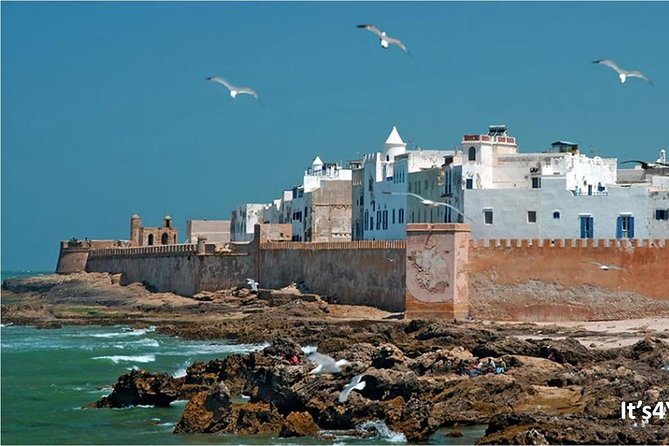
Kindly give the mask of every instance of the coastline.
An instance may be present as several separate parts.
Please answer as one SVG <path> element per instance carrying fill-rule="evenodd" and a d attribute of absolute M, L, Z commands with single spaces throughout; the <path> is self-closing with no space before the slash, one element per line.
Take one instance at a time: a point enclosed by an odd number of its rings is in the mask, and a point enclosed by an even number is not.
<path fill-rule="evenodd" d="M 297 406 L 280 408 L 278 416 L 282 424 L 293 412 L 307 412 L 322 431 L 350 417 L 349 422 L 365 420 L 370 407 L 377 407 L 377 415 L 385 413 L 387 426 L 406 435 L 410 441 L 420 441 L 438 428 L 490 422 L 488 436 L 481 441 L 499 442 L 510 438 L 515 443 L 533 440 L 531 432 L 538 429 L 547 442 L 562 441 L 590 442 L 635 430 L 630 420 L 620 420 L 620 400 L 655 399 L 669 402 L 669 374 L 658 370 L 669 357 L 669 319 L 659 317 L 618 322 L 576 322 L 557 325 L 484 321 L 457 323 L 401 320 L 400 315 L 369 308 L 326 304 L 318 296 L 304 294 L 294 287 L 277 291 L 261 290 L 257 297 L 245 290 L 205 293 L 193 299 L 165 293 L 150 293 L 140 283 L 122 287 L 114 282 L 114 277 L 106 274 L 85 274 L 69 276 L 44 276 L 6 281 L 3 285 L 2 322 L 47 327 L 74 324 L 129 324 L 135 326 L 155 325 L 159 332 L 188 339 L 226 339 L 241 343 L 289 341 L 299 346 L 318 345 L 319 352 L 357 359 L 355 371 L 367 373 L 374 385 L 351 398 L 352 407 L 336 406 L 331 397 L 343 381 L 322 387 L 318 392 L 297 395 Z M 234 366 L 251 383 L 248 388 L 223 380 L 233 394 L 251 394 L 256 404 L 263 404 L 309 382 L 309 363 L 302 355 L 297 369 L 268 359 L 271 351 L 251 354 L 256 364 L 265 363 L 266 376 L 262 379 L 255 375 L 256 368 Z M 469 378 L 455 374 L 452 365 L 463 355 L 466 359 L 491 357 L 508 363 L 507 373 Z M 657 419 L 647 426 L 639 443 L 667 437 L 667 421 Z M 572 428 L 580 437 L 559 437 Z M 186 379 L 197 379 L 198 371 L 189 369 Z M 221 365 L 222 375 L 234 371 Z M 400 422 L 401 414 L 414 423 Z M 557 360 L 546 359 L 552 350 Z M 269 392 L 277 382 L 285 384 Z M 319 419 L 318 414 L 329 414 L 327 419 Z"/>

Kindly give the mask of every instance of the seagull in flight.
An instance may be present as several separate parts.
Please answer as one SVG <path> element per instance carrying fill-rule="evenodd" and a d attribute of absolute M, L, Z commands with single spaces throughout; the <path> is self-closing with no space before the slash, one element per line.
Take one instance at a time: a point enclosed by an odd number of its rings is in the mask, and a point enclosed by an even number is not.
<path fill-rule="evenodd" d="M 230 83 L 223 78 L 218 76 L 211 76 L 206 78 L 206 80 L 218 83 L 223 85 L 229 90 L 231 98 L 236 98 L 237 95 L 242 94 L 247 94 L 252 96 L 259 100 L 260 99 L 257 94 L 255 90 L 249 87 L 238 87 Z"/>
<path fill-rule="evenodd" d="M 604 264 L 594 261 L 590 261 L 590 263 L 598 265 L 600 269 L 604 271 L 615 270 L 628 271 L 620 267 L 613 265 Z"/>
<path fill-rule="evenodd" d="M 408 54 L 410 54 L 406 47 L 401 40 L 389 36 L 384 32 L 380 30 L 375 26 L 370 24 L 362 24 L 356 26 L 359 28 L 365 29 L 373 33 L 379 37 L 381 45 L 385 49 L 389 48 L 389 45 L 396 45 Z"/>
<path fill-rule="evenodd" d="M 365 388 L 366 382 L 362 380 L 364 374 L 354 376 L 352 380 L 347 384 L 344 387 L 340 393 L 338 399 L 341 404 L 347 401 L 349 395 L 352 390 L 361 390 Z"/>
<path fill-rule="evenodd" d="M 253 279 L 249 278 L 247 278 L 247 283 L 250 287 L 252 291 L 257 293 L 258 291 L 258 287 L 259 283 Z"/>
<path fill-rule="evenodd" d="M 449 204 L 444 202 L 440 202 L 427 199 L 419 195 L 412 193 L 397 192 L 383 191 L 384 194 L 395 195 L 406 195 L 411 196 L 420 200 L 422 204 L 426 206 L 426 207 L 435 208 L 439 206 L 443 206 L 449 208 L 466 219 L 473 221 L 472 219 L 463 213 L 453 206 Z"/>
<path fill-rule="evenodd" d="M 662 168 L 669 167 L 669 163 L 659 162 L 661 161 L 653 162 L 649 162 L 638 160 L 626 160 L 628 161 L 624 161 L 620 162 L 620 164 L 631 163 L 637 163 L 641 165 L 642 169 L 647 170 L 645 169 Z"/>
<path fill-rule="evenodd" d="M 314 351 L 307 356 L 307 359 L 318 365 L 310 371 L 310 374 L 322 374 L 327 373 L 336 374 L 341 372 L 341 367 L 348 365 L 351 365 L 349 361 L 343 359 L 335 361 L 335 359 L 327 355 L 319 353 Z"/>
<path fill-rule="evenodd" d="M 648 79 L 641 71 L 635 70 L 629 71 L 621 68 L 613 61 L 609 59 L 594 60 L 593 63 L 605 65 L 611 68 L 617 72 L 621 83 L 625 83 L 626 79 L 629 77 L 636 77 L 641 79 L 653 85 L 653 82 Z"/>

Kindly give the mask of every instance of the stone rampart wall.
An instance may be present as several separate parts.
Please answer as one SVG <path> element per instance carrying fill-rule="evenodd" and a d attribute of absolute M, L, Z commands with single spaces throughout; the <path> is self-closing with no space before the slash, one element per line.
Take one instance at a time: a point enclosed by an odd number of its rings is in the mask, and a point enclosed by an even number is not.
<path fill-rule="evenodd" d="M 268 243 L 260 245 L 259 280 L 261 287 L 279 288 L 294 282 L 302 282 L 309 291 L 329 297 L 342 304 L 367 305 L 391 311 L 403 311 L 405 291 L 405 241 L 358 241 L 349 242 L 301 243 L 297 242 L 283 243 Z"/>

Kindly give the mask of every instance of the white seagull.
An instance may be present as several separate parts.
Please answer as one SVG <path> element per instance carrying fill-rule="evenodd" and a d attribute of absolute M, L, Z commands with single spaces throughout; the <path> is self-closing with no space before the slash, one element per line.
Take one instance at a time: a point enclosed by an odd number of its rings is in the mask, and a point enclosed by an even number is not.
<path fill-rule="evenodd" d="M 310 370 L 310 374 L 318 374 L 329 373 L 333 374 L 340 373 L 342 366 L 350 365 L 350 362 L 344 359 L 335 361 L 335 359 L 327 355 L 322 354 L 317 352 L 311 352 L 307 357 L 308 360 L 318 365 L 311 372 Z"/>
<path fill-rule="evenodd" d="M 626 79 L 629 77 L 636 77 L 641 79 L 653 85 L 653 82 L 648 79 L 641 71 L 635 70 L 629 71 L 621 68 L 613 61 L 609 59 L 604 59 L 593 61 L 593 63 L 605 65 L 611 68 L 617 72 L 621 83 L 625 83 Z"/>
<path fill-rule="evenodd" d="M 379 37 L 380 41 L 382 47 L 386 49 L 392 44 L 397 46 L 409 54 L 409 52 L 406 47 L 401 40 L 389 36 L 384 32 L 380 31 L 376 26 L 369 24 L 361 24 L 356 27 L 370 31 Z"/>
<path fill-rule="evenodd" d="M 249 278 L 247 278 L 247 283 L 250 287 L 252 291 L 257 293 L 258 291 L 258 289 L 259 283 L 253 279 Z"/>
<path fill-rule="evenodd" d="M 463 213 L 453 206 L 449 204 L 444 202 L 440 202 L 427 199 L 419 195 L 413 193 L 395 192 L 384 191 L 381 193 L 392 195 L 406 195 L 414 197 L 420 200 L 422 204 L 426 206 L 426 207 L 435 208 L 439 206 L 443 206 L 451 209 L 458 214 L 471 221 L 473 221 L 472 219 Z"/>
<path fill-rule="evenodd" d="M 360 390 L 364 389 L 366 385 L 366 381 L 361 381 L 364 374 L 354 376 L 352 380 L 347 384 L 344 387 L 340 393 L 338 399 L 341 404 L 347 401 L 349 395 L 352 390 Z"/>
<path fill-rule="evenodd" d="M 600 270 L 606 271 L 613 270 L 617 270 L 626 271 L 626 270 L 620 267 L 614 265 L 604 264 L 594 261 L 590 261 L 590 263 L 598 265 Z"/>
<path fill-rule="evenodd" d="M 231 98 L 236 98 L 237 95 L 242 94 L 247 94 L 259 99 L 256 91 L 249 87 L 238 87 L 230 83 L 223 78 L 218 76 L 212 76 L 206 78 L 206 80 L 218 83 L 223 85 L 229 90 Z"/>

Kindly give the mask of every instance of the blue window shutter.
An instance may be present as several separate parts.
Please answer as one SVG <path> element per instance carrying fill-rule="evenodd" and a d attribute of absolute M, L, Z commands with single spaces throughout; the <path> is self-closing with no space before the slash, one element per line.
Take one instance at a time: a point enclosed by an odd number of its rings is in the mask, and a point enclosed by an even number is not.
<path fill-rule="evenodd" d="M 589 237 L 587 238 L 594 238 L 594 217 L 588 217 L 589 221 Z"/>
<path fill-rule="evenodd" d="M 634 238 L 634 218 L 635 217 L 631 216 L 629 218 L 629 223 L 628 234 L 629 238 Z"/>
<path fill-rule="evenodd" d="M 580 218 L 580 238 L 585 238 L 585 221 L 586 217 L 582 216 Z"/>
<path fill-rule="evenodd" d="M 617 222 L 616 237 L 617 239 L 621 239 L 622 237 L 622 221 L 623 217 L 622 216 L 618 216 L 620 217 L 617 217 Z"/>

